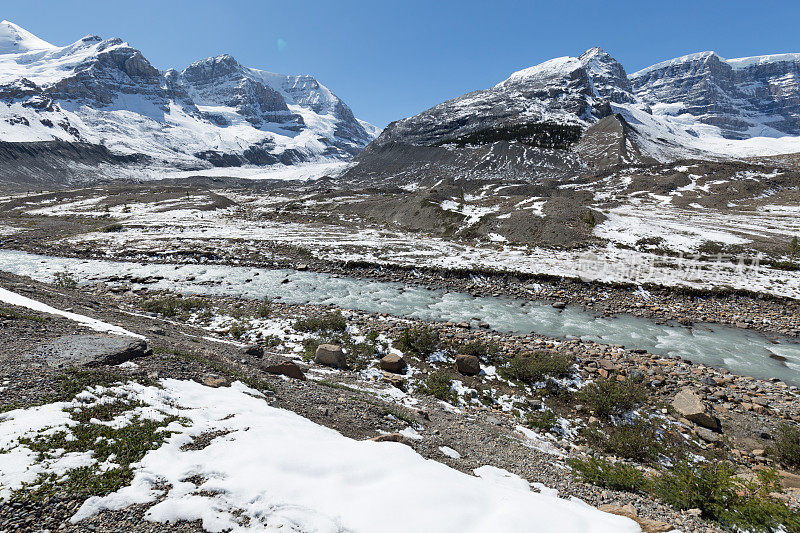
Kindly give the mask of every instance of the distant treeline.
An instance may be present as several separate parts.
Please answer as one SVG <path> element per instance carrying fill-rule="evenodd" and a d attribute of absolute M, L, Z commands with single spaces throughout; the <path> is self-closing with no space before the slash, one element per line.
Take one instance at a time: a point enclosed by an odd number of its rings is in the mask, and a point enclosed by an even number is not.
<path fill-rule="evenodd" d="M 436 146 L 447 144 L 455 144 L 459 146 L 488 144 L 499 141 L 516 141 L 527 145 L 544 148 L 567 149 L 580 138 L 582 131 L 580 126 L 545 122 L 521 124 L 504 125 L 478 130 L 450 139 L 437 142 Z"/>

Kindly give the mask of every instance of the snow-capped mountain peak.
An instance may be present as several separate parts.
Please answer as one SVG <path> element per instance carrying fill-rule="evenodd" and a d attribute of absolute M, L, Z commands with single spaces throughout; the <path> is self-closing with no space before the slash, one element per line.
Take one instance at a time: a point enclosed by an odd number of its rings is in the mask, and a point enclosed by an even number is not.
<path fill-rule="evenodd" d="M 0 141 L 61 141 L 101 144 L 115 153 L 141 156 L 160 165 L 202 168 L 207 165 L 284 164 L 317 160 L 347 160 L 375 137 L 353 115 L 349 107 L 312 76 L 287 76 L 244 67 L 228 54 L 197 61 L 180 72 L 172 69 L 162 72 L 149 63 L 141 52 L 119 38 L 104 39 L 92 34 L 63 47 L 51 45 L 12 23 L 0 23 Z"/>
<path fill-rule="evenodd" d="M 0 54 L 10 54 L 23 53 L 38 50 L 51 50 L 57 47 L 43 40 L 17 25 L 4 19 L 0 24 Z"/>

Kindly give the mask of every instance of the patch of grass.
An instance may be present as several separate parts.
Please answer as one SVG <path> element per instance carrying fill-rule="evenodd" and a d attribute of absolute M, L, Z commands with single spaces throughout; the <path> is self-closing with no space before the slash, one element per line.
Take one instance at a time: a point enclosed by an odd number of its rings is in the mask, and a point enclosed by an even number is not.
<path fill-rule="evenodd" d="M 770 454 L 780 463 L 791 468 L 796 468 L 800 467 L 800 429 L 796 426 L 788 424 L 784 424 L 778 430 L 774 444 L 768 450 Z"/>
<path fill-rule="evenodd" d="M 444 401 L 454 404 L 458 404 L 458 398 L 456 392 L 452 390 L 452 374 L 444 370 L 438 370 L 428 375 L 418 386 L 416 390 L 420 393 L 432 396 Z"/>
<path fill-rule="evenodd" d="M 145 376 L 138 375 L 134 376 L 123 376 L 111 370 L 99 369 L 70 369 L 56 377 L 53 386 L 54 391 L 49 393 L 38 396 L 36 402 L 14 402 L 0 405 L 0 413 L 20 408 L 26 408 L 61 401 L 71 400 L 78 393 L 90 387 L 99 385 L 108 386 L 124 381 L 133 381 L 148 386 L 157 385 L 155 381 Z"/>
<path fill-rule="evenodd" d="M 21 313 L 12 309 L 8 308 L 0 308 L 0 318 L 7 319 L 16 320 L 21 319 L 26 320 L 30 320 L 38 322 L 46 322 L 50 318 Z"/>
<path fill-rule="evenodd" d="M 174 317 L 178 316 L 185 317 L 198 310 L 202 310 L 209 307 L 209 303 L 205 300 L 201 298 L 186 298 L 174 295 L 171 295 L 162 297 L 150 299 L 141 303 L 140 307 L 145 311 L 157 314 L 166 317 Z"/>
<path fill-rule="evenodd" d="M 612 463 L 603 459 L 590 457 L 586 459 L 571 459 L 567 461 L 569 465 L 582 481 L 606 488 L 636 493 L 645 491 L 650 487 L 650 483 L 644 474 L 635 467 L 621 463 Z"/>
<path fill-rule="evenodd" d="M 506 379 L 523 383 L 537 383 L 548 377 L 555 378 L 562 378 L 570 376 L 574 371 L 574 358 L 565 354 L 541 352 L 530 354 L 519 355 L 510 360 L 507 364 L 500 368 L 500 375 Z"/>
<path fill-rule="evenodd" d="M 435 329 L 426 327 L 418 327 L 414 328 L 405 328 L 395 339 L 395 347 L 407 354 L 415 355 L 421 357 L 426 357 L 437 351 L 440 347 L 441 343 L 439 335 Z"/>
<path fill-rule="evenodd" d="M 546 432 L 552 432 L 558 424 L 558 417 L 554 411 L 548 409 L 548 410 L 528 412 L 526 415 L 526 425 L 531 428 Z"/>
<path fill-rule="evenodd" d="M 603 432 L 591 428 L 584 432 L 584 436 L 589 444 L 593 447 L 609 454 L 643 463 L 651 463 L 657 461 L 664 450 L 656 426 L 646 421 L 638 420 L 635 422 L 606 427 Z"/>
<path fill-rule="evenodd" d="M 347 322 L 343 315 L 338 311 L 334 311 L 326 314 L 320 317 L 310 317 L 298 320 L 293 324 L 293 328 L 297 331 L 310 333 L 327 332 L 344 332 L 347 326 Z"/>
<path fill-rule="evenodd" d="M 248 332 L 249 328 L 249 324 L 244 321 L 240 320 L 235 320 L 228 330 L 229 335 L 236 339 L 240 339 Z"/>
<path fill-rule="evenodd" d="M 599 418 L 609 419 L 612 415 L 619 415 L 629 411 L 645 401 L 647 397 L 644 387 L 640 384 L 627 381 L 620 382 L 614 379 L 601 379 L 596 382 L 587 385 L 577 394 L 580 401 L 592 409 Z"/>
<path fill-rule="evenodd" d="M 170 415 L 159 421 L 133 416 L 124 427 L 113 427 L 109 425 L 94 423 L 93 419 L 108 421 L 143 404 L 117 399 L 112 402 L 69 409 L 72 419 L 78 422 L 67 431 L 59 431 L 52 434 L 20 439 L 20 443 L 38 454 L 39 461 L 52 457 L 54 451 L 73 452 L 91 452 L 93 458 L 99 463 L 109 461 L 117 465 L 101 473 L 96 464 L 68 470 L 64 476 L 49 475 L 42 477 L 18 490 L 12 495 L 12 499 L 45 499 L 59 492 L 66 492 L 73 495 L 104 495 L 117 490 L 130 483 L 133 477 L 133 471 L 130 465 L 141 460 L 148 451 L 159 447 L 170 435 L 164 428 L 178 418 Z"/>
<path fill-rule="evenodd" d="M 53 276 L 53 285 L 60 288 L 67 289 L 73 289 L 77 288 L 78 284 L 78 280 L 74 274 L 66 270 L 61 272 L 56 272 Z"/>

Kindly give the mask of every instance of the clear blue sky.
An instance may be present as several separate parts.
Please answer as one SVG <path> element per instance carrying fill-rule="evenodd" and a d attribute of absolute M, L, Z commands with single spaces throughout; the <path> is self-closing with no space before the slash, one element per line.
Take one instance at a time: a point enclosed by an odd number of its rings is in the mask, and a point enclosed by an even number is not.
<path fill-rule="evenodd" d="M 449 98 L 496 84 L 514 71 L 557 56 L 576 55 L 595 45 L 605 48 L 631 72 L 665 59 L 698 51 L 715 50 L 725 58 L 799 51 L 800 1 L 602 1 L 474 0 L 448 1 L 262 0 L 218 1 L 196 0 L 12 1 L 0 0 L 0 18 L 9 19 L 57 46 L 71 43 L 87 34 L 119 36 L 137 48 L 158 68 L 182 68 L 199 58 L 228 53 L 247 66 L 289 74 L 309 73 L 315 76 L 349 104 L 357 116 L 380 126 L 416 113 Z"/>

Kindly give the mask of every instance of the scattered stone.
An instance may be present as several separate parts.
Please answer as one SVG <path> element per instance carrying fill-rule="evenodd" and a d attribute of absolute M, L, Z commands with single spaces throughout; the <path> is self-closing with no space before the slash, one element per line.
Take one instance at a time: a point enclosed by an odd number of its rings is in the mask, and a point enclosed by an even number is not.
<path fill-rule="evenodd" d="M 395 374 L 388 372 L 383 371 L 383 375 L 382 380 L 401 390 L 405 390 L 406 383 L 404 378 Z"/>
<path fill-rule="evenodd" d="M 338 368 L 345 368 L 347 365 L 346 359 L 341 347 L 339 345 L 327 344 L 322 344 L 317 347 L 315 355 L 315 363 Z"/>
<path fill-rule="evenodd" d="M 465 375 L 476 375 L 480 373 L 481 369 L 479 360 L 477 356 L 471 355 L 460 354 L 456 356 L 455 366 L 458 372 Z"/>
<path fill-rule="evenodd" d="M 395 354 L 387 354 L 380 360 L 379 364 L 381 369 L 390 372 L 397 374 L 401 373 L 406 366 L 406 363 L 402 356 Z"/>
<path fill-rule="evenodd" d="M 387 434 L 384 434 L 368 439 L 369 441 L 378 442 L 398 442 L 402 443 L 407 444 L 405 437 L 400 433 L 391 433 Z"/>
<path fill-rule="evenodd" d="M 225 378 L 217 376 L 207 376 L 203 378 L 203 384 L 213 388 L 216 388 L 227 385 L 227 381 Z"/>
<path fill-rule="evenodd" d="M 722 441 L 722 437 L 720 434 L 710 430 L 704 427 L 697 427 L 696 432 L 697 436 L 702 440 L 708 443 L 717 443 Z"/>
<path fill-rule="evenodd" d="M 557 301 L 552 304 L 553 309 L 554 308 L 557 309 L 562 310 L 566 308 L 566 303 L 562 301 Z"/>
<path fill-rule="evenodd" d="M 673 399 L 672 406 L 682 417 L 703 427 L 717 431 L 721 430 L 720 424 L 718 419 L 714 417 L 710 408 L 695 392 L 688 388 L 684 388 Z"/>

